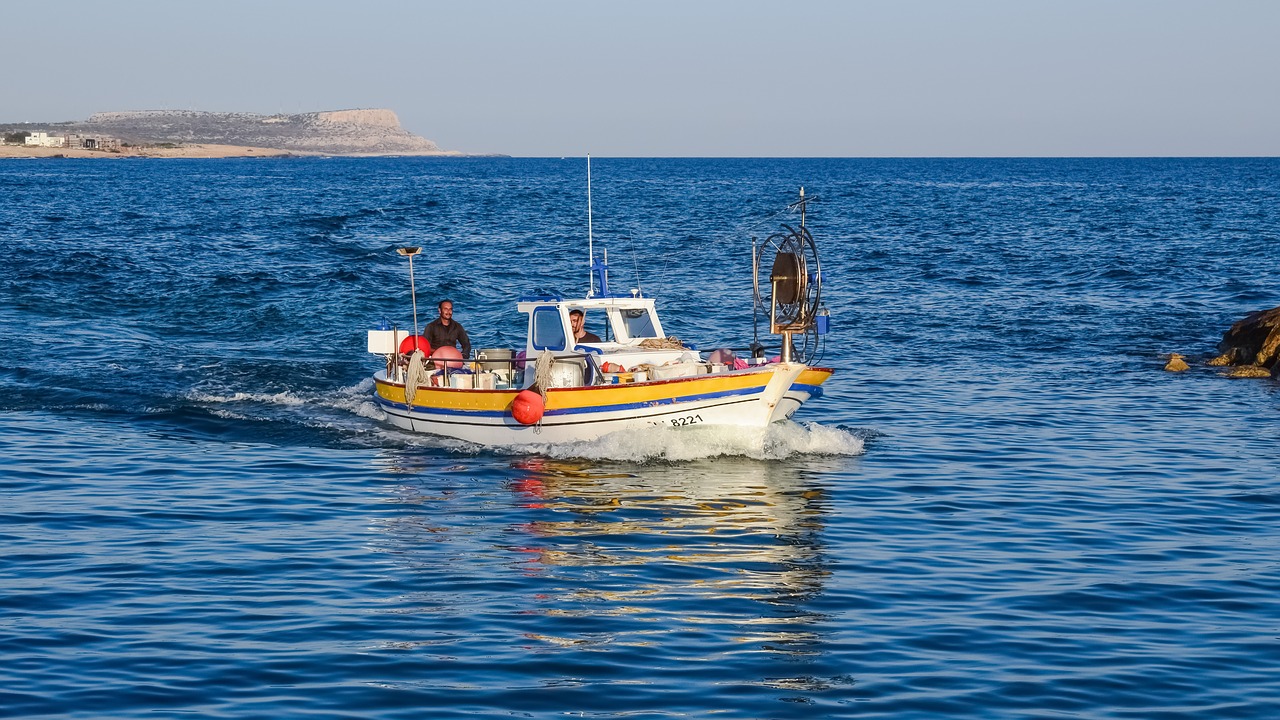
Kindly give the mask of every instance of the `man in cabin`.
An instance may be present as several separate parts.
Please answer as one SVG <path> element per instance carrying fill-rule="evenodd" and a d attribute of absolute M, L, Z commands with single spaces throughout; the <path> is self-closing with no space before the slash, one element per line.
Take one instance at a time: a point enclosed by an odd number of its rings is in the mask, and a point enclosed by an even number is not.
<path fill-rule="evenodd" d="M 600 337 L 584 329 L 584 312 L 580 309 L 574 309 L 570 310 L 569 314 L 574 335 L 575 343 L 601 343 L 602 341 Z"/>
<path fill-rule="evenodd" d="M 462 358 L 469 358 L 471 353 L 471 343 L 465 330 L 458 321 L 453 320 L 453 304 L 451 300 L 446 299 L 439 302 L 438 307 L 439 317 L 426 326 L 424 333 L 430 346 L 434 351 L 442 347 L 456 347 L 461 344 Z"/>

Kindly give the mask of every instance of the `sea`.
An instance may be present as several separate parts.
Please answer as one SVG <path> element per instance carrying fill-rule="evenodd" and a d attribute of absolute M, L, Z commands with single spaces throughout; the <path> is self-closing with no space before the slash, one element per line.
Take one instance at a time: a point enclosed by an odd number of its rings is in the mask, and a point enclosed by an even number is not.
<path fill-rule="evenodd" d="M 1280 159 L 592 159 L 589 207 L 586 158 L 8 159 L 0 167 L 0 718 L 1141 718 L 1280 718 L 1280 383 L 1226 378 L 1207 364 L 1226 328 L 1252 311 L 1280 305 Z M 612 286 L 656 297 L 666 331 L 703 350 L 779 344 L 753 314 L 752 245 L 801 222 L 793 204 L 803 186 L 832 324 L 815 361 L 836 371 L 824 391 L 786 423 L 761 431 L 656 427 L 574 445 L 491 449 L 395 429 L 370 399 L 381 357 L 367 353 L 366 329 L 414 322 L 408 263 L 394 249 L 419 245 L 413 276 L 419 324 L 446 298 L 478 348 L 523 345 L 519 295 L 587 291 L 590 249 L 610 262 Z M 1186 355 L 1190 371 L 1165 372 L 1170 353 Z"/>

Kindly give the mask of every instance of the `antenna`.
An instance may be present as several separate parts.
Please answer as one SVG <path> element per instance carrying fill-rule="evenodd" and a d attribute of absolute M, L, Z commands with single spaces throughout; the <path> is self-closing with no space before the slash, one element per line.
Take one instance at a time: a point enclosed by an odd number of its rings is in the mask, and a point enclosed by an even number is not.
<path fill-rule="evenodd" d="M 805 216 L 807 203 L 809 200 L 805 198 L 804 188 L 801 186 L 799 192 L 799 200 L 796 201 L 788 205 L 788 210 L 794 210 L 798 209 L 800 213 L 800 226 L 802 230 L 805 225 Z"/>
<path fill-rule="evenodd" d="M 587 157 L 587 175 L 588 185 L 587 189 L 588 203 L 588 229 L 589 251 L 589 289 L 586 297 L 594 297 L 594 278 L 593 274 L 594 258 L 593 250 L 592 217 L 591 182 L 590 155 L 588 152 Z"/>
<path fill-rule="evenodd" d="M 418 322 L 416 306 L 416 290 L 414 284 L 413 257 L 420 253 L 421 247 L 404 247 L 397 248 L 396 252 L 401 255 L 409 258 L 409 264 L 411 284 L 411 296 L 413 305 L 414 337 L 418 336 Z M 415 348 L 417 342 L 415 339 Z"/>
<path fill-rule="evenodd" d="M 637 293 L 641 296 L 643 296 L 643 292 L 640 272 L 638 266 L 638 260 L 634 246 L 634 237 L 629 234 L 629 243 L 631 252 L 633 259 L 633 265 L 636 277 Z"/>

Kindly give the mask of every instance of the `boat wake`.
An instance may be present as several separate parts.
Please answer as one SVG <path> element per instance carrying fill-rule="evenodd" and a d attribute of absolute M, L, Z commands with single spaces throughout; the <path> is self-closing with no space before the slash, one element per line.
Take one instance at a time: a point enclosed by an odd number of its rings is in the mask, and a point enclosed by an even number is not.
<path fill-rule="evenodd" d="M 403 444 L 432 447 L 452 453 L 473 454 L 491 452 L 501 455 L 533 455 L 561 459 L 582 459 L 645 462 L 655 461 L 682 462 L 721 457 L 740 457 L 761 460 L 781 460 L 799 456 L 854 456 L 864 454 L 864 438 L 855 431 L 813 423 L 779 422 L 764 428 L 710 426 L 677 428 L 656 426 L 612 433 L 593 440 L 574 443 L 532 443 L 508 446 L 481 447 L 467 442 L 438 436 L 410 433 L 385 425 L 386 415 L 369 399 L 372 380 L 366 379 L 355 385 L 328 392 L 291 391 L 254 393 L 233 390 L 190 392 L 186 398 L 220 420 L 253 421 L 301 426 L 317 430 L 341 432 L 346 441 L 361 445 Z"/>
<path fill-rule="evenodd" d="M 187 392 L 182 398 L 195 409 L 221 422 L 243 427 L 246 436 L 256 440 L 310 444 L 336 443 L 360 447 L 398 444 L 396 439 L 387 437 L 382 422 L 386 415 L 369 399 L 373 380 L 365 380 L 353 386 L 327 391 L 284 390 L 279 392 L 248 392 L 232 389 L 204 389 Z"/>
<path fill-rule="evenodd" d="M 665 461 L 680 462 L 719 457 L 745 457 L 760 460 L 781 460 L 803 455 L 834 456 L 854 456 L 863 454 L 865 447 L 863 438 L 848 430 L 811 423 L 802 424 L 788 421 L 761 428 L 718 426 L 679 428 L 655 426 L 633 431 L 615 432 L 595 440 L 569 444 L 531 444 L 494 450 L 514 454 L 537 454 L 560 459 L 572 458 L 642 462 L 647 461 Z"/>
<path fill-rule="evenodd" d="M 256 393 L 237 391 L 219 392 L 207 391 L 193 391 L 186 394 L 188 400 L 208 407 L 213 414 L 230 419 L 246 419 L 251 416 L 248 408 L 261 407 L 293 408 L 304 407 L 340 411 L 364 418 L 383 420 L 386 416 L 369 397 L 373 383 L 371 379 L 365 379 L 355 385 L 334 391 L 316 392 L 309 393 L 289 390 L 273 393 L 266 392 Z"/>

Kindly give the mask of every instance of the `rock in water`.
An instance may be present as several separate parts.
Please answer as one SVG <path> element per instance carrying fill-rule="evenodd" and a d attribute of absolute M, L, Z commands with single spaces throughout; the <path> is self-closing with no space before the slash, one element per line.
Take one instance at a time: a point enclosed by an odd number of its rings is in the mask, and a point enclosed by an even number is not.
<path fill-rule="evenodd" d="M 1174 352 L 1170 358 L 1164 369 L 1171 372 L 1182 372 L 1188 370 L 1189 366 L 1185 361 L 1183 356 Z"/>
<path fill-rule="evenodd" d="M 1271 371 L 1266 368 L 1254 365 L 1245 365 L 1233 368 L 1221 374 L 1225 377 L 1230 378 L 1267 378 L 1271 377 Z"/>
<path fill-rule="evenodd" d="M 1234 365 L 1253 366 L 1261 370 L 1275 367 L 1280 357 L 1280 307 L 1253 313 L 1236 323 L 1225 333 L 1218 347 L 1220 355 L 1208 363 L 1217 366 Z M 1247 376 L 1256 378 L 1257 374 L 1241 375 L 1233 375 L 1233 377 Z"/>

